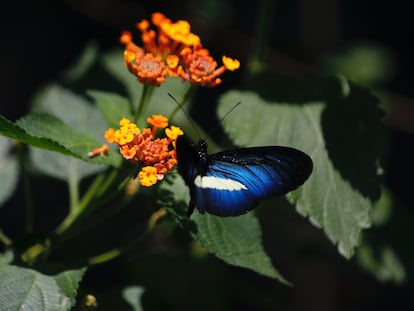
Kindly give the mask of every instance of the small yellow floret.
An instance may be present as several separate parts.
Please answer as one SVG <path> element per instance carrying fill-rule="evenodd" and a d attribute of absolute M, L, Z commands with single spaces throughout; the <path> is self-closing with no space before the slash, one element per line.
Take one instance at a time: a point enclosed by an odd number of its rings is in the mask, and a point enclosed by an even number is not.
<path fill-rule="evenodd" d="M 178 127 L 173 125 L 169 128 L 166 128 L 165 131 L 166 136 L 172 140 L 176 140 L 178 136 L 179 136 L 184 134 L 182 130 Z"/>
<path fill-rule="evenodd" d="M 222 61 L 224 65 L 227 70 L 232 71 L 239 69 L 240 65 L 240 61 L 236 59 L 233 59 L 224 55 L 223 54 Z"/>
<path fill-rule="evenodd" d="M 151 166 L 146 166 L 142 168 L 138 175 L 141 185 L 147 187 L 151 186 L 157 183 L 158 180 L 157 175 L 157 170 L 155 167 Z"/>
<path fill-rule="evenodd" d="M 177 55 L 168 55 L 167 58 L 167 64 L 169 68 L 176 68 L 179 62 L 179 59 Z"/>
<path fill-rule="evenodd" d="M 118 130 L 116 130 L 114 135 L 116 140 L 115 141 L 120 145 L 124 145 L 130 142 L 134 139 L 134 137 L 133 133 L 129 132 L 129 131 L 122 128 Z"/>
<path fill-rule="evenodd" d="M 112 128 L 108 128 L 104 134 L 104 138 L 109 142 L 107 143 L 113 143 L 117 142 L 117 141 L 114 134 L 115 134 L 115 130 Z"/>

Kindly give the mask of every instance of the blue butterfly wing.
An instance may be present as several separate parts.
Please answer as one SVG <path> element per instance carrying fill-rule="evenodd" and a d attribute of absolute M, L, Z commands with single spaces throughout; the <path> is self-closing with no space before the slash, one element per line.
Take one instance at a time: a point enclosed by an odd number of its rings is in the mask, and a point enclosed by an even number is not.
<path fill-rule="evenodd" d="M 206 178 L 211 183 L 197 185 L 197 207 L 200 211 L 222 216 L 236 216 L 247 212 L 255 207 L 264 198 L 287 193 L 302 185 L 309 176 L 312 170 L 312 162 L 308 156 L 300 151 L 292 148 L 275 146 L 273 147 L 264 147 L 246 148 L 223 152 L 209 156 L 209 168 L 201 179 Z M 217 183 L 216 189 L 213 184 Z"/>
<path fill-rule="evenodd" d="M 252 209 L 263 199 L 271 196 L 284 194 L 295 189 L 304 183 L 311 173 L 313 165 L 309 156 L 302 152 L 293 148 L 277 146 L 263 147 L 243 148 L 230 151 L 226 151 L 211 155 L 207 155 L 206 150 L 198 144 L 192 151 L 186 146 L 189 157 L 183 158 L 179 151 L 184 151 L 183 143 L 177 145 L 177 153 L 179 170 L 184 179 L 189 186 L 191 198 L 189 209 L 190 214 L 195 206 L 202 213 L 206 212 L 220 216 L 235 216 L 243 214 Z M 180 158 L 186 162 L 180 164 Z"/>

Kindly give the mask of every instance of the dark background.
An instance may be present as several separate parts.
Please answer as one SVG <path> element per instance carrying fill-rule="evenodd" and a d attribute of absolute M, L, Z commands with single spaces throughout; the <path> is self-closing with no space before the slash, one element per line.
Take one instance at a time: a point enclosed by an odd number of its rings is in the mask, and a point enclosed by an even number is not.
<path fill-rule="evenodd" d="M 163 256 L 150 255 L 123 259 L 89 270 L 81 287 L 80 294 L 91 293 L 97 297 L 102 310 L 111 310 L 111 306 L 122 307 L 117 289 L 129 284 L 143 285 L 147 290 L 144 296 L 144 305 L 148 310 L 159 309 L 195 308 L 193 302 L 198 301 L 200 309 L 216 308 L 238 310 L 372 310 L 402 309 L 405 304 L 412 304 L 413 285 L 409 282 L 401 286 L 380 283 L 358 267 L 354 261 L 347 261 L 338 255 L 335 249 L 319 230 L 314 228 L 293 212 L 286 215 L 290 227 L 272 228 L 271 216 L 261 211 L 265 244 L 275 261 L 275 266 L 296 285 L 292 289 L 245 270 L 229 267 L 211 257 L 194 262 L 189 254 L 181 254 L 173 247 L 160 247 Z M 173 20 L 186 19 L 190 21 L 193 31 L 201 36 L 203 43 L 216 55 L 226 54 L 240 59 L 243 65 L 249 54 L 249 45 L 254 37 L 259 4 L 252 1 L 161 1 L 70 0 L 66 1 L 29 1 L 25 3 L 11 2 L 1 9 L 0 90 L 0 113 L 13 121 L 27 113 L 30 99 L 34 92 L 46 83 L 59 81 L 62 71 L 72 63 L 91 39 L 95 40 L 103 51 L 119 46 L 118 41 L 119 33 L 125 29 L 133 29 L 134 23 L 158 10 L 164 13 Z M 386 184 L 393 192 L 402 208 L 413 218 L 412 192 L 414 129 L 413 78 L 413 56 L 414 2 L 400 0 L 391 2 L 320 0 L 281 0 L 276 3 L 266 60 L 271 68 L 287 74 L 301 75 L 316 72 L 327 57 L 358 42 L 375 43 L 392 51 L 396 65 L 395 72 L 381 87 L 394 99 L 385 122 L 391 131 L 389 159 Z M 201 91 L 200 99 L 214 101 L 217 95 L 238 82 L 244 74 L 241 70 L 225 81 L 225 85 L 213 90 Z M 207 128 L 213 124 L 214 108 L 193 116 Z M 7 203 L 0 215 L 0 221 L 21 201 L 14 199 Z M 287 237 L 287 242 L 272 242 L 270 237 L 278 235 Z M 62 199 L 51 196 L 45 204 L 54 204 Z M 162 244 L 156 237 L 151 242 Z M 286 254 L 275 253 L 282 249 Z"/>

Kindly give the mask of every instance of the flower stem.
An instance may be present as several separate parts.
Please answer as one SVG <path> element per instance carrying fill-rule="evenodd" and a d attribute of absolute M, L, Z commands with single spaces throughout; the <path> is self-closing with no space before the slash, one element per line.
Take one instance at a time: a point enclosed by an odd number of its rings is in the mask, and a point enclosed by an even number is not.
<path fill-rule="evenodd" d="M 101 254 L 97 255 L 93 257 L 89 258 L 88 263 L 91 265 L 100 264 L 114 259 L 118 257 L 127 251 L 132 248 L 142 240 L 142 239 L 151 231 L 147 230 L 128 243 L 118 248 L 114 248 Z"/>
<path fill-rule="evenodd" d="M 70 199 L 69 207 L 70 205 L 69 213 L 62 223 L 59 226 L 55 231 L 56 234 L 61 234 L 70 227 L 77 218 L 81 213 L 79 202 L 79 195 L 78 180 L 77 176 L 73 175 L 71 175 L 68 182 L 69 194 L 69 201 Z M 76 170 L 72 170 L 73 172 Z"/>
<path fill-rule="evenodd" d="M 100 188 L 105 179 L 106 174 L 102 173 L 97 175 L 87 190 L 83 195 L 79 203 L 79 206 L 87 206 L 92 200 Z"/>
<path fill-rule="evenodd" d="M 119 194 L 125 186 L 130 177 L 130 167 L 120 167 L 122 168 L 112 169 L 102 173 L 97 176 L 76 206 L 70 210 L 70 212 L 64 220 L 54 232 L 56 234 L 55 245 L 59 244 L 71 234 L 73 235 L 73 228 L 79 223 L 80 219 L 85 217 L 97 208 L 103 205 L 110 200 L 119 195 Z M 94 221 L 98 222 L 95 216 Z M 84 224 L 82 228 L 86 227 Z"/>
<path fill-rule="evenodd" d="M 114 248 L 108 251 L 98 255 L 90 258 L 87 262 L 91 265 L 100 264 L 114 259 L 118 257 L 128 250 L 132 248 L 137 244 L 148 234 L 153 231 L 156 226 L 159 222 L 159 220 L 166 216 L 166 209 L 160 209 L 152 214 L 148 221 L 147 228 L 144 232 L 128 243 L 123 246 L 118 248 Z"/>
<path fill-rule="evenodd" d="M 121 250 L 117 248 L 115 248 L 111 250 L 96 256 L 92 257 L 88 260 L 89 265 L 94 265 L 103 263 L 111 260 L 116 258 L 117 257 L 121 254 Z"/>
<path fill-rule="evenodd" d="M 69 200 L 70 212 L 77 209 L 79 204 L 79 177 L 78 177 L 76 169 L 72 169 L 71 172 L 68 182 L 69 192 Z M 75 161 L 71 161 L 72 164 Z"/>
<path fill-rule="evenodd" d="M 78 197 L 78 192 L 77 185 L 75 185 L 71 182 L 69 182 L 70 196 L 70 211 L 68 215 L 60 225 L 55 231 L 56 234 L 61 235 L 72 226 L 79 216 L 83 214 L 90 204 L 93 198 L 97 195 L 98 191 L 101 193 L 102 184 L 105 182 L 105 190 L 108 186 L 114 179 L 113 175 L 116 175 L 116 171 L 114 169 L 109 175 L 113 177 L 107 177 L 105 173 L 98 174 L 94 181 L 92 183 L 89 188 L 85 193 L 80 201 Z M 76 186 L 76 190 L 73 188 Z"/>
<path fill-rule="evenodd" d="M 141 116 L 143 112 L 146 107 L 150 97 L 151 92 L 153 88 L 153 86 L 148 84 L 144 84 L 143 87 L 139 104 L 137 109 L 134 115 L 134 119 L 136 123 L 137 122 L 139 117 Z"/>
<path fill-rule="evenodd" d="M 8 246 L 12 244 L 12 242 L 10 238 L 0 229 L 0 241 L 6 246 Z"/>
<path fill-rule="evenodd" d="M 196 85 L 192 84 L 191 85 L 187 91 L 178 103 L 176 107 L 174 108 L 169 117 L 170 122 L 175 116 L 177 112 L 181 109 L 183 109 L 183 107 L 188 100 L 194 93 L 196 89 Z"/>

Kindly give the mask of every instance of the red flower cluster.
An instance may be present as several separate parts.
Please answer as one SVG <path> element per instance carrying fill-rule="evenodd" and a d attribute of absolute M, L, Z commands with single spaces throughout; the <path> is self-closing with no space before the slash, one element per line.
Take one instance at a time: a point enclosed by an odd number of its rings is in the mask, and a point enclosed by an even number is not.
<path fill-rule="evenodd" d="M 120 42 L 126 46 L 124 53 L 124 58 L 126 65 L 130 72 L 137 76 L 139 82 L 158 86 L 165 81 L 167 75 L 180 77 L 184 80 L 194 84 L 211 87 L 218 85 L 222 81 L 219 77 L 227 70 L 233 71 L 239 68 L 240 64 L 238 60 L 223 56 L 222 59 L 223 65 L 219 67 L 217 63 L 210 55 L 209 50 L 203 47 L 199 37 L 191 32 L 190 25 L 187 21 L 181 20 L 174 23 L 161 13 L 157 12 L 152 14 L 152 24 L 157 30 L 151 29 L 151 23 L 144 19 L 136 25 L 141 32 L 141 39 L 143 43 L 142 48 L 132 42 L 132 34 L 126 30 L 121 34 Z"/>
<path fill-rule="evenodd" d="M 109 143 L 117 143 L 120 151 L 124 158 L 134 163 L 139 164 L 142 168 L 138 175 L 141 185 L 145 186 L 149 186 L 153 185 L 164 178 L 164 174 L 171 170 L 177 163 L 176 157 L 175 142 L 178 136 L 184 135 L 181 129 L 173 125 L 168 129 L 168 119 L 161 115 L 154 115 L 151 117 L 147 118 L 147 122 L 152 125 L 152 129 L 146 127 L 141 131 L 136 125 L 124 117 L 120 122 L 120 128 L 116 130 L 110 127 L 106 132 L 104 136 Z M 157 130 L 165 128 L 165 138 L 156 138 Z"/>

